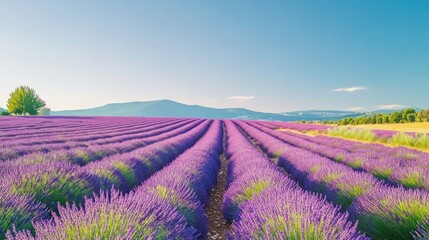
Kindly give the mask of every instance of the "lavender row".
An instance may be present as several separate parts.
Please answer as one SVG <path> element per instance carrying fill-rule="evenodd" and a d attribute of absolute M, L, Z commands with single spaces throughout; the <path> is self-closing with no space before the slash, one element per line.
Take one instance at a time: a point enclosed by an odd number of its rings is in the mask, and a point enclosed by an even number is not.
<path fill-rule="evenodd" d="M 95 117 L 91 118 L 77 117 L 60 118 L 52 117 L 47 118 L 45 117 L 43 122 L 38 122 L 38 117 L 25 118 L 21 117 L 12 117 L 10 118 L 6 118 L 11 124 L 11 130 L 6 130 L 2 129 L 0 136 L 0 140 L 10 140 L 24 138 L 29 135 L 36 137 L 63 134 L 70 135 L 77 131 L 89 132 L 104 131 L 113 131 L 123 129 L 124 131 L 127 127 L 136 128 L 152 123 L 169 121 L 171 119 L 167 119 L 146 118 L 142 119 L 134 118 L 103 118 Z M 22 126 L 22 120 L 28 120 L 32 121 L 32 125 L 26 126 Z"/>
<path fill-rule="evenodd" d="M 29 154 L 13 160 L 2 163 L 0 161 L 0 173 L 5 169 L 13 167 L 17 165 L 31 165 L 49 161 L 65 161 L 81 165 L 85 165 L 89 162 L 98 160 L 111 155 L 131 151 L 155 142 L 189 130 L 202 122 L 200 119 L 199 121 L 183 122 L 171 125 L 161 128 L 148 131 L 138 139 L 132 139 L 127 141 L 102 145 L 95 145 L 83 148 L 77 148 L 66 150 L 51 151 L 47 153 L 42 152 L 40 153 Z"/>
<path fill-rule="evenodd" d="M 162 167 L 172 159 L 172 157 L 176 156 L 194 144 L 197 139 L 205 132 L 211 123 L 210 119 L 205 121 L 186 132 L 182 132 L 178 137 L 175 133 L 165 140 L 122 154 L 110 156 L 99 161 L 93 162 L 83 167 L 85 171 L 97 176 L 101 179 L 105 179 L 108 184 L 102 188 L 107 189 L 113 184 L 114 187 L 125 191 L 129 191 L 144 179 L 151 175 Z M 166 146 L 165 142 L 172 142 Z"/>
<path fill-rule="evenodd" d="M 333 144 L 334 139 L 327 137 L 320 138 L 314 137 L 307 137 L 297 134 L 289 132 L 276 132 L 249 122 L 253 126 L 278 138 L 294 146 L 308 150 L 329 158 L 335 161 L 343 163 L 355 169 L 369 172 L 378 178 L 394 184 L 400 184 L 409 188 L 420 188 L 425 190 L 429 190 L 429 179 L 425 176 L 429 176 L 429 154 L 402 147 L 392 148 L 376 144 L 371 144 L 355 143 L 347 140 L 339 139 Z M 338 146 L 349 146 L 347 147 L 336 147 Z"/>
<path fill-rule="evenodd" d="M 230 121 L 226 121 L 227 137 L 227 156 L 230 161 L 228 172 L 228 189 L 224 196 L 223 211 L 225 218 L 232 222 L 232 229 L 228 236 L 229 239 L 366 239 L 366 237 L 357 231 L 357 225 L 348 220 L 348 213 L 341 213 L 339 208 L 329 203 L 325 199 L 305 191 L 298 187 L 296 183 L 283 174 L 262 154 L 256 149 Z"/>
<path fill-rule="evenodd" d="M 49 152 L 57 150 L 58 151 L 71 149 L 72 152 L 78 152 L 78 155 L 89 155 L 84 153 L 86 152 L 93 153 L 92 148 L 95 152 L 120 145 L 130 145 L 131 142 L 138 142 L 143 139 L 178 128 L 194 121 L 195 120 L 184 121 L 176 122 L 159 126 L 160 125 L 155 125 L 148 128 L 141 129 L 139 134 L 133 134 L 122 136 L 112 137 L 109 135 L 110 139 L 104 142 L 97 142 L 96 139 L 102 138 L 99 136 L 86 137 L 86 142 L 84 141 L 70 142 L 66 144 L 49 144 L 26 146 L 18 146 L 10 148 L 3 148 L 0 152 L 0 160 L 9 160 L 17 158 L 24 155 L 28 155 L 34 153 L 43 155 Z M 32 156 L 26 156 L 23 158 L 34 157 Z M 89 140 L 90 138 L 94 141 Z"/>
<path fill-rule="evenodd" d="M 75 205 L 60 207 L 59 212 L 51 221 L 42 221 L 34 224 L 36 231 L 36 238 L 26 231 L 7 235 L 9 239 L 137 239 L 195 239 L 205 237 L 207 232 L 207 221 L 204 213 L 203 206 L 207 201 L 207 197 L 216 180 L 217 173 L 220 164 L 219 155 L 222 149 L 222 132 L 220 121 L 215 121 L 205 135 L 194 145 L 178 157 L 169 165 L 155 174 L 129 195 L 122 195 L 114 190 L 109 194 L 101 193 L 99 197 L 86 198 L 84 208 L 79 208 Z"/>
<path fill-rule="evenodd" d="M 133 152 L 128 153 L 123 156 L 119 155 L 116 159 L 111 158 L 101 161 L 96 168 L 89 166 L 85 168 L 80 167 L 66 163 L 50 162 L 20 169 L 18 167 L 10 170 L 3 176 L 1 185 L 2 193 L 7 194 L 18 195 L 31 200 L 33 206 L 42 205 L 45 210 L 62 211 L 60 207 L 72 202 L 79 204 L 83 202 L 85 198 L 102 189 L 109 190 L 112 186 L 123 192 L 127 192 L 137 185 L 168 164 L 178 155 L 194 144 L 204 133 L 210 124 L 210 120 L 205 122 L 183 134 L 163 140 Z M 5 232 L 14 221 L 0 223 L 0 226 L 5 227 L 0 232 Z M 21 223 L 20 226 L 28 226 L 28 223 Z M 11 210 L 6 208 L 6 213 Z M 0 206 L 6 203 L 1 202 Z M 21 203 L 14 203 L 18 205 Z"/>
<path fill-rule="evenodd" d="M 387 186 L 370 174 L 363 172 L 358 172 L 349 167 L 303 149 L 294 147 L 243 122 L 236 122 L 250 137 L 254 138 L 264 151 L 268 152 L 271 156 L 279 158 L 278 165 L 284 169 L 305 188 L 322 194 L 332 201 L 341 205 L 348 210 L 354 220 L 359 220 L 358 228 L 375 239 L 410 239 L 424 222 L 429 219 L 429 193 L 421 190 L 407 190 L 402 187 L 393 187 Z"/>
<path fill-rule="evenodd" d="M 71 138 L 67 138 L 58 134 L 51 138 L 45 139 L 35 140 L 35 138 L 30 138 L 26 137 L 25 139 L 19 141 L 9 140 L 4 140 L 1 142 L 5 143 L 1 148 L 0 158 L 4 160 L 15 158 L 19 156 L 33 152 L 40 151 L 48 151 L 51 149 L 57 150 L 60 149 L 67 149 L 73 147 L 86 145 L 85 141 L 82 141 L 82 133 L 76 132 L 74 136 L 78 136 L 73 139 Z M 97 139 L 103 137 L 99 131 L 98 133 L 92 134 L 88 133 L 88 136 L 93 136 L 86 140 L 86 142 Z M 108 137 L 116 136 L 111 134 L 109 134 Z M 144 131 L 148 129 L 142 129 L 139 131 Z M 154 129 L 154 127 L 149 129 Z M 76 139 L 80 137 L 81 139 Z M 119 132 L 116 134 L 120 134 Z"/>
<path fill-rule="evenodd" d="M 10 140 L 4 141 L 8 144 L 4 144 L 0 153 L 0 158 L 6 159 L 33 152 L 40 151 L 47 151 L 50 149 L 66 149 L 70 148 L 70 145 L 76 145 L 85 146 L 91 144 L 103 144 L 116 142 L 139 137 L 145 133 L 145 132 L 153 130 L 163 126 L 168 126 L 175 123 L 174 122 L 169 124 L 153 124 L 148 126 L 142 127 L 137 130 L 106 133 L 102 132 L 89 133 L 83 134 L 75 133 L 73 137 L 69 137 L 58 135 L 46 139 L 44 138 L 36 140 L 32 137 L 30 141 L 28 138 L 18 141 Z"/>
<path fill-rule="evenodd" d="M 107 138 L 116 136 L 119 134 L 123 134 L 140 132 L 142 128 L 145 128 L 159 124 L 168 124 L 168 122 L 160 121 L 155 122 L 148 122 L 132 125 L 128 123 L 124 122 L 122 126 L 116 128 L 114 124 L 106 125 L 104 127 L 95 129 L 87 129 L 87 123 L 81 125 L 69 130 L 65 133 L 62 126 L 56 126 L 52 129 L 50 131 L 39 134 L 35 134 L 30 131 L 26 131 L 20 134 L 19 136 L 11 138 L 9 137 L 4 137 L 0 140 L 2 141 L 1 146 L 27 145 L 38 144 L 61 143 L 69 141 L 88 141 L 101 138 Z M 31 137 L 31 141 L 27 141 L 29 137 Z"/>

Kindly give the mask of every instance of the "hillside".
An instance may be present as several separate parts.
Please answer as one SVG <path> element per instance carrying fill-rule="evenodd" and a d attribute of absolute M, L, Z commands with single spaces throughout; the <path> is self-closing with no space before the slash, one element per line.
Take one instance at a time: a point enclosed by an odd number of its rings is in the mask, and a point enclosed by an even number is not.
<path fill-rule="evenodd" d="M 305 118 L 300 120 L 322 120 L 339 119 L 347 117 L 353 117 L 362 116 L 366 113 L 348 111 L 326 110 L 306 110 L 304 111 L 297 111 L 281 113 L 283 115 L 291 117 L 301 117 Z"/>
<path fill-rule="evenodd" d="M 242 108 L 226 108 L 222 109 L 206 107 L 197 105 L 188 105 L 168 100 L 159 100 L 157 101 L 118 103 L 109 104 L 99 107 L 77 110 L 53 111 L 50 115 L 61 116 L 140 116 L 163 117 L 181 117 L 204 118 L 239 119 L 265 120 L 284 121 L 314 120 L 339 119 L 344 117 L 360 115 L 360 113 L 353 112 L 331 111 L 308 111 L 285 113 L 278 114 L 253 111 Z"/>

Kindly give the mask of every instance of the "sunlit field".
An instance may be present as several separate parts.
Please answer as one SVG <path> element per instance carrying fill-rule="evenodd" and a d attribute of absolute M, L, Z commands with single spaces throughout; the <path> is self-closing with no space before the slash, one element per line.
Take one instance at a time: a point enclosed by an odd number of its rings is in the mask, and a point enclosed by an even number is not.
<path fill-rule="evenodd" d="M 368 129 L 391 130 L 393 131 L 412 132 L 416 132 L 429 133 L 429 122 L 418 122 L 414 123 L 408 123 L 388 124 L 378 124 L 360 125 L 356 127 Z"/>
<path fill-rule="evenodd" d="M 324 126 L 261 121 L 192 119 L 185 118 L 87 117 L 5 117 L 0 119 L 0 204 L 0 238 L 15 239 L 145 239 L 226 239 L 407 239 L 428 237 L 429 201 L 429 154 L 403 147 L 388 147 L 379 144 L 358 142 L 323 135 L 309 136 L 289 131 L 276 131 L 281 128 L 320 128 Z"/>

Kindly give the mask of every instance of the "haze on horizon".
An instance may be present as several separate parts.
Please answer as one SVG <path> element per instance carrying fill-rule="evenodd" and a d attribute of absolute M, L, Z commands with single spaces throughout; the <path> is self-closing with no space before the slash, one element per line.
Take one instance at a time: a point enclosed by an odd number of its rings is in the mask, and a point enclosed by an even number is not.
<path fill-rule="evenodd" d="M 429 67 L 429 1 L 368 0 L 360 1 L 299 1 L 276 2 L 252 1 L 71 1 L 43 1 L 0 1 L 0 107 L 5 107 L 10 92 L 20 85 L 27 85 L 35 89 L 52 110 L 89 108 L 115 102 L 142 101 L 169 99 L 187 104 L 195 104 L 212 107 L 242 107 L 265 112 L 280 112 L 310 109 L 329 109 L 363 111 L 378 109 L 395 109 L 407 106 L 428 109 Z"/>

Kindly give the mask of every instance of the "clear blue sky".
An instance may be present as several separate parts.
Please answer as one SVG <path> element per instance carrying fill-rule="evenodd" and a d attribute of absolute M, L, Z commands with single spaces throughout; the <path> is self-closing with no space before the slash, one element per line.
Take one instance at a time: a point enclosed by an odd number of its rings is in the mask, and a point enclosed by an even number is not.
<path fill-rule="evenodd" d="M 185 103 L 217 107 L 244 107 L 256 110 L 274 112 L 311 109 L 371 110 L 377 108 L 395 108 L 399 105 L 429 108 L 429 1 L 362 0 L 348 1 L 199 1 L 0 1 L 0 106 L 5 107 L 8 94 L 20 84 L 32 86 L 53 110 L 93 107 L 112 102 L 141 101 L 160 99 L 171 99 Z"/>

